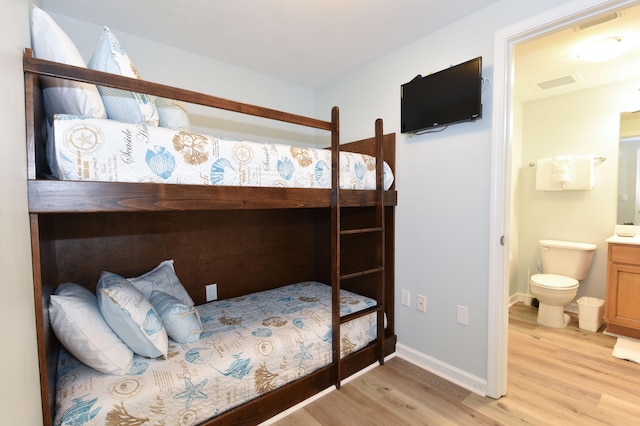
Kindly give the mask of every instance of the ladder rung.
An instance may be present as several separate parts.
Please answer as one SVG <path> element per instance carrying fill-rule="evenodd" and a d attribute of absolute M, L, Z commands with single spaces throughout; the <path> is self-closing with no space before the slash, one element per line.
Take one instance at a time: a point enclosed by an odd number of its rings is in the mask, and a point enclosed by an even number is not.
<path fill-rule="evenodd" d="M 342 280 L 346 280 L 366 275 L 378 273 L 383 271 L 385 269 L 381 266 L 370 269 L 362 271 L 355 272 L 347 274 L 341 275 L 340 279 Z"/>
<path fill-rule="evenodd" d="M 369 228 L 360 228 L 345 230 L 340 231 L 341 236 L 342 235 L 359 234 L 365 233 L 382 232 L 384 228 L 380 227 L 373 227 Z"/>
<path fill-rule="evenodd" d="M 376 312 L 382 309 L 382 306 L 378 304 L 374 306 L 355 312 L 340 317 L 340 320 L 341 324 L 352 320 L 356 318 L 362 317 L 367 315 L 373 312 Z"/>

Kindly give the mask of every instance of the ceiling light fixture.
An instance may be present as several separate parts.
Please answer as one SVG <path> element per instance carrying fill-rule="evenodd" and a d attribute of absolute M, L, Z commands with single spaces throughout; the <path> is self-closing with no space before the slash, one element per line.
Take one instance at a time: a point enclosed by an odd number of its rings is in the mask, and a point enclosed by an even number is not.
<path fill-rule="evenodd" d="M 584 45 L 578 49 L 577 58 L 590 62 L 604 62 L 612 59 L 623 53 L 626 48 L 626 46 L 621 36 L 614 36 L 610 37 L 606 37 Z"/>

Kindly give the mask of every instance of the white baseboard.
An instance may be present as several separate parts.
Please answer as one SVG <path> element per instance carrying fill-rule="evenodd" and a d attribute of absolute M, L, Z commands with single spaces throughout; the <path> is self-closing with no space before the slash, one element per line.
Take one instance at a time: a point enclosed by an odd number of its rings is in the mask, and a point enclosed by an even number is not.
<path fill-rule="evenodd" d="M 576 313 L 577 315 L 578 311 L 578 306 L 576 302 L 572 302 L 572 303 L 566 306 L 565 308 L 565 312 Z"/>
<path fill-rule="evenodd" d="M 420 352 L 401 343 L 397 343 L 396 348 L 396 352 L 397 356 L 406 360 L 428 371 L 453 383 L 481 396 L 486 396 L 487 392 L 487 380 L 476 376 Z"/>
<path fill-rule="evenodd" d="M 509 296 L 509 307 L 518 302 L 525 303 L 525 300 L 529 297 L 533 297 L 523 293 L 516 293 Z M 565 312 L 578 313 L 578 306 L 576 302 L 573 302 L 565 307 Z"/>
<path fill-rule="evenodd" d="M 516 293 L 509 296 L 508 306 L 511 306 L 518 302 L 524 302 L 524 296 L 526 296 L 522 293 Z"/>
<path fill-rule="evenodd" d="M 396 352 L 385 358 L 385 361 L 397 356 L 406 360 L 463 388 L 482 396 L 486 396 L 487 383 L 486 380 L 470 374 L 453 366 L 449 365 L 402 344 L 396 343 Z M 268 426 L 284 418 L 299 409 L 336 390 L 336 386 L 331 386 L 323 391 L 299 403 L 294 406 L 259 424 L 259 426 Z M 341 382 L 341 386 L 360 376 L 379 365 L 377 362 L 358 372 Z"/>

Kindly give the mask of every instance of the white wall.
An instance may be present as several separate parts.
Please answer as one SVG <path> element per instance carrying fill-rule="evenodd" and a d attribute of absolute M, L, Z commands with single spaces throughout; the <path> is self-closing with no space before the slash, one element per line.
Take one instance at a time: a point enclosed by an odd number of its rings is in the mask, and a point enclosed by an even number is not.
<path fill-rule="evenodd" d="M 4 36 L 0 40 L 0 91 L 3 101 L 0 105 L 0 127 L 2 131 L 2 151 L 3 163 L 0 169 L 0 254 L 0 268 L 2 275 L 0 282 L 0 334 L 2 349 L 0 356 L 0 375 L 3 384 L 0 388 L 0 423 L 8 425 L 41 425 L 39 374 L 37 361 L 33 290 L 31 266 L 30 235 L 27 208 L 25 123 L 24 114 L 24 81 L 22 71 L 22 50 L 30 45 L 28 16 L 30 0 L 7 0 L 3 2 L 0 23 Z"/>
<path fill-rule="evenodd" d="M 484 118 L 476 122 L 452 126 L 442 132 L 410 137 L 400 134 L 400 86 L 417 75 L 437 71 L 477 56 L 483 56 L 483 75 L 492 78 L 494 32 L 562 4 L 568 1 L 518 2 L 503 0 L 399 50 L 318 90 L 316 103 L 319 111 L 334 103 L 341 107 L 341 129 L 343 140 L 371 136 L 375 117 L 383 117 L 386 132 L 397 132 L 397 186 L 398 192 L 396 258 L 396 300 L 400 301 L 402 289 L 410 290 L 412 297 L 411 307 L 396 306 L 396 322 L 399 342 L 428 368 L 480 389 L 487 376 L 487 321 L 490 178 L 491 132 L 491 83 L 483 90 Z M 469 326 L 456 324 L 456 304 L 469 307 Z M 414 308 L 417 293 L 427 296 L 427 314 L 420 313 Z"/>
<path fill-rule="evenodd" d="M 330 108 L 316 115 L 313 90 L 299 86 L 258 73 L 135 36 L 114 28 L 110 28 L 116 36 L 141 75 L 146 80 L 174 86 L 240 102 L 244 102 L 330 121 Z M 308 145 L 314 145 L 317 132 L 312 129 L 222 111 L 218 111 L 187 104 L 192 130 L 223 137 L 241 137 L 268 142 L 293 142 Z M 75 43 L 88 63 L 102 34 L 103 26 L 84 22 L 62 15 L 48 12 Z"/>
<path fill-rule="evenodd" d="M 607 246 L 604 240 L 612 235 L 616 221 L 618 176 L 618 161 L 620 122 L 620 112 L 624 111 L 627 98 L 640 87 L 640 80 L 598 87 L 578 92 L 524 103 L 522 150 L 520 176 L 516 190 L 519 197 L 519 236 L 518 291 L 525 293 L 527 289 L 527 268 L 533 274 L 537 272 L 539 257 L 537 241 L 543 238 L 594 243 L 598 246 L 589 278 L 581 282 L 578 296 L 605 297 Z M 535 190 L 535 180 L 536 168 L 528 165 L 532 161 L 558 155 L 585 155 L 606 156 L 606 161 L 596 161 L 594 169 L 595 175 L 595 186 L 593 190 L 552 192 Z"/>

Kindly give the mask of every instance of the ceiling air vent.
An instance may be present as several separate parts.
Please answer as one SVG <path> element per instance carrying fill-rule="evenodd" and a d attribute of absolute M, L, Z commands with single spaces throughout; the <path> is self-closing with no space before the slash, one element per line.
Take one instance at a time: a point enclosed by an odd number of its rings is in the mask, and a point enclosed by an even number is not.
<path fill-rule="evenodd" d="M 576 73 L 571 74 L 562 76 L 544 81 L 536 82 L 535 85 L 538 89 L 545 90 L 551 89 L 571 84 L 576 83 L 579 79 Z"/>
<path fill-rule="evenodd" d="M 586 22 L 581 23 L 573 27 L 574 31 L 581 31 L 616 19 L 623 18 L 624 14 L 623 10 L 618 12 L 610 13 Z"/>

